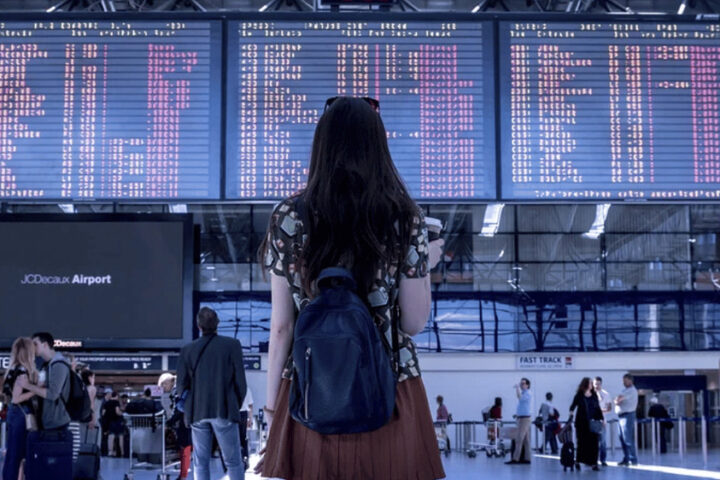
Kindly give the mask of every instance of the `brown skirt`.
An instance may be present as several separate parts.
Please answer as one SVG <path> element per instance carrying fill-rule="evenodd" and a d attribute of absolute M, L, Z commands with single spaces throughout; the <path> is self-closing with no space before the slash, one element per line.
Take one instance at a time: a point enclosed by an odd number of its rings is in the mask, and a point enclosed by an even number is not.
<path fill-rule="evenodd" d="M 400 382 L 396 391 L 396 407 L 390 422 L 376 431 L 357 434 L 323 435 L 307 428 L 292 419 L 289 413 L 289 402 L 290 380 L 282 380 L 276 404 L 276 412 L 269 435 L 262 473 L 263 477 L 291 480 L 433 480 L 445 477 L 425 390 L 422 379 L 416 378 Z"/>

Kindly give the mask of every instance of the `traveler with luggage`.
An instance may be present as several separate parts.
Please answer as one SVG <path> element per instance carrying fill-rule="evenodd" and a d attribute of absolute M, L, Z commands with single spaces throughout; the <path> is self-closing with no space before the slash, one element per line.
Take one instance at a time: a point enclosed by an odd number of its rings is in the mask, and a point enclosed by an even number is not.
<path fill-rule="evenodd" d="M 14 341 L 11 350 L 10 363 L 3 378 L 2 391 L 10 403 L 7 414 L 6 451 L 2 474 L 3 480 L 17 480 L 22 477 L 21 469 L 22 463 L 25 458 L 28 429 L 38 429 L 32 400 L 35 394 L 26 390 L 22 386 L 22 382 L 26 380 L 33 384 L 37 383 L 38 377 L 34 361 L 35 355 L 34 346 L 30 338 L 21 337 Z"/>
<path fill-rule="evenodd" d="M 543 446 L 540 451 L 544 453 L 548 443 L 550 446 L 552 455 L 556 455 L 558 452 L 558 447 L 556 435 L 556 431 L 558 428 L 559 413 L 552 404 L 553 396 L 552 392 L 546 392 L 546 400 L 540 407 L 539 413 L 542 423 L 544 435 Z"/>
<path fill-rule="evenodd" d="M 204 306 L 197 314 L 197 324 L 202 333 L 202 337 L 183 347 L 179 358 L 177 376 L 177 390 L 181 400 L 186 422 L 192 428 L 192 445 L 194 453 L 194 480 L 209 480 L 213 433 L 216 436 L 224 458 L 230 480 L 239 480 L 244 478 L 244 467 L 241 456 L 241 447 L 239 433 L 240 410 L 246 393 L 246 383 L 241 343 L 235 339 L 217 335 L 219 320 L 215 310 Z"/>
<path fill-rule="evenodd" d="M 590 466 L 593 470 L 598 470 L 599 440 L 599 435 L 604 427 L 604 420 L 593 384 L 589 377 L 584 377 L 580 383 L 570 408 L 570 415 L 572 419 L 575 411 L 574 420 L 577 441 L 576 460 L 576 469 L 581 463 Z"/>
<path fill-rule="evenodd" d="M 71 374 L 75 376 L 69 363 L 62 354 L 54 350 L 54 337 L 48 332 L 39 332 L 32 336 L 36 355 L 44 360 L 45 364 L 39 373 L 39 385 L 30 384 L 27 378 L 18 378 L 20 386 L 42 398 L 41 407 L 42 412 L 39 431 L 29 433 L 28 440 L 27 460 L 25 470 L 27 480 L 42 480 L 50 478 L 54 480 L 68 480 L 72 478 L 73 458 L 73 439 L 68 427 L 72 419 L 68 410 L 68 404 L 71 399 Z M 87 402 L 89 407 L 89 397 Z"/>
<path fill-rule="evenodd" d="M 258 254 L 271 276 L 272 305 L 265 417 L 271 426 L 265 454 L 257 469 L 264 476 L 288 479 L 347 478 L 381 478 L 392 470 L 394 479 L 435 479 L 445 477 L 412 336 L 423 330 L 431 309 L 430 271 L 440 260 L 442 240 L 429 241 L 423 213 L 411 198 L 392 162 L 377 100 L 369 98 L 330 97 L 316 128 L 306 189 L 280 203 L 272 213 L 266 239 Z"/>

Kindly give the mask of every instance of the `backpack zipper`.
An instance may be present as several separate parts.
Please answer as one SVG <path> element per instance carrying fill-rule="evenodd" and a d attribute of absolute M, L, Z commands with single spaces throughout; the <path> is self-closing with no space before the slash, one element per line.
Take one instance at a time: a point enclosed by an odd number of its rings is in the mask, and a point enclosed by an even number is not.
<path fill-rule="evenodd" d="M 309 393 L 310 379 L 306 378 L 305 386 L 304 399 L 304 407 L 305 419 L 309 421 Z M 305 370 L 307 377 L 309 377 L 310 368 L 311 352 L 311 347 L 307 347 L 305 353 Z"/>

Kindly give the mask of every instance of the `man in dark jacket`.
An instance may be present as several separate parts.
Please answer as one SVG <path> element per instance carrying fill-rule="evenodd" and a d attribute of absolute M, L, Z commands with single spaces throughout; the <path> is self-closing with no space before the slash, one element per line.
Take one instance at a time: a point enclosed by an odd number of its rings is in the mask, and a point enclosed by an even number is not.
<path fill-rule="evenodd" d="M 653 418 L 657 423 L 657 428 L 659 429 L 660 437 L 660 453 L 663 454 L 667 453 L 667 446 L 666 431 L 674 427 L 673 426 L 672 422 L 668 421 L 669 414 L 665 407 L 661 404 L 656 396 L 655 396 L 650 399 L 650 405 L 648 417 Z"/>
<path fill-rule="evenodd" d="M 186 423 L 192 427 L 192 441 L 194 453 L 194 480 L 210 480 L 209 466 L 212 448 L 212 436 L 214 432 L 220 446 L 227 467 L 229 480 L 240 480 L 244 478 L 244 470 L 240 452 L 239 424 L 240 418 L 240 408 L 246 393 L 246 384 L 241 344 L 238 340 L 217 335 L 218 318 L 215 311 L 204 306 L 197 315 L 197 324 L 203 336 L 182 349 L 178 365 L 177 380 L 178 395 L 186 397 L 184 406 Z"/>

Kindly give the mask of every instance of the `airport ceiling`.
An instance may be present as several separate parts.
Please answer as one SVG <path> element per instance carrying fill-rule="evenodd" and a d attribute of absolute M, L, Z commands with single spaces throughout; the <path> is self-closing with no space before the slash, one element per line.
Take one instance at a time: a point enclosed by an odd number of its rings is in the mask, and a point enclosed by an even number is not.
<path fill-rule="evenodd" d="M 464 12 L 477 11 L 500 12 L 505 11 L 535 13 L 542 11 L 554 12 L 623 13 L 659 13 L 672 14 L 683 13 L 688 15 L 720 13 L 720 0 L 404 0 L 422 10 Z M 130 11 L 203 11 L 257 11 L 267 4 L 269 0 L 0 0 L 0 11 L 92 11 L 96 12 L 109 11 L 125 12 Z M 274 0 L 271 10 L 278 4 L 281 10 L 296 10 L 295 2 L 305 0 Z M 310 4 L 319 0 L 309 0 Z"/>

